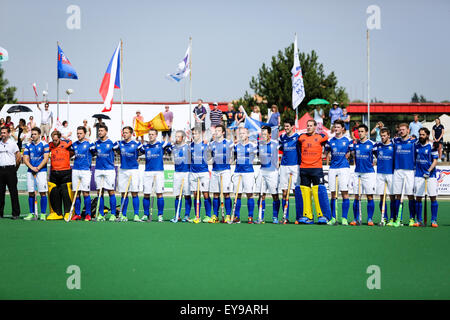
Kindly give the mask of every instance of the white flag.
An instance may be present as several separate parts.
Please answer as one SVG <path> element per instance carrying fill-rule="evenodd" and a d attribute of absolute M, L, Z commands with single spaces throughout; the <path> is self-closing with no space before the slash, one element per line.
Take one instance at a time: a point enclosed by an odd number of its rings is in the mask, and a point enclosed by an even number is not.
<path fill-rule="evenodd" d="M 297 35 L 295 35 L 294 48 L 294 64 L 291 70 L 292 76 L 292 97 L 293 109 L 295 110 L 305 97 L 305 93 L 301 68 L 300 64 L 298 51 L 297 44 Z"/>
<path fill-rule="evenodd" d="M 9 58 L 7 50 L 1 47 L 0 48 L 0 63 L 3 62 L 8 61 Z"/>
<path fill-rule="evenodd" d="M 167 74 L 167 78 L 174 81 L 178 82 L 185 78 L 189 75 L 190 71 L 189 60 L 190 62 L 190 46 L 189 46 L 182 61 L 178 64 L 176 72 L 169 74 Z"/>

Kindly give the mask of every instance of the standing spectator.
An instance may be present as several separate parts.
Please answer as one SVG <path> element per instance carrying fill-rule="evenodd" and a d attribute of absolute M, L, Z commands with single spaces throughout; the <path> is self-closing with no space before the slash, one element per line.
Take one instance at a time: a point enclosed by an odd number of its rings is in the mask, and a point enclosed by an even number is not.
<path fill-rule="evenodd" d="M 435 118 L 435 125 L 433 125 L 432 130 L 433 141 L 437 143 L 438 143 L 438 162 L 442 162 L 442 156 L 443 142 L 444 144 L 443 137 L 445 132 L 444 127 L 441 123 L 439 118 Z"/>
<path fill-rule="evenodd" d="M 229 103 L 228 105 L 228 109 L 225 114 L 226 118 L 227 132 L 227 138 L 231 140 L 233 140 L 233 135 L 234 129 L 233 131 L 230 129 L 229 128 L 233 123 L 235 120 L 235 112 L 232 103 Z"/>
<path fill-rule="evenodd" d="M 50 103 L 46 102 L 43 111 L 40 107 L 38 102 L 37 104 L 37 108 L 41 113 L 41 122 L 40 126 L 42 137 L 47 142 L 48 142 L 50 131 L 53 126 L 53 115 L 52 111 L 49 110 L 49 104 Z"/>
<path fill-rule="evenodd" d="M 419 136 L 419 129 L 423 128 L 422 127 L 422 123 L 420 122 L 419 121 L 419 116 L 418 114 L 414 114 L 414 121 L 410 122 L 409 127 L 410 132 L 410 136 L 411 136 L 417 139 Z"/>
<path fill-rule="evenodd" d="M 371 130 L 371 134 L 376 134 L 376 136 L 375 140 L 377 143 L 382 141 L 381 140 L 380 130 L 384 127 L 384 124 L 380 121 L 378 122 L 377 122 L 376 126 Z"/>
<path fill-rule="evenodd" d="M 341 118 L 344 122 L 346 133 L 348 135 L 349 135 L 350 127 L 350 121 L 351 119 L 350 114 L 348 114 L 347 108 L 343 108 L 343 114 Z"/>
<path fill-rule="evenodd" d="M 355 125 L 352 127 L 352 131 L 351 136 L 353 140 L 359 140 L 359 134 L 358 129 L 360 125 L 360 122 L 359 121 L 355 121 Z"/>
<path fill-rule="evenodd" d="M 196 107 L 195 107 L 193 111 L 194 115 L 195 127 L 196 127 L 200 128 L 201 126 L 202 135 L 204 135 L 206 127 L 205 128 L 205 124 L 207 112 L 206 108 L 203 105 L 203 101 L 202 99 L 198 99 L 198 103 Z"/>
<path fill-rule="evenodd" d="M 254 106 L 252 111 L 250 117 L 251 118 L 258 121 L 262 122 L 262 117 L 259 106 Z"/>
<path fill-rule="evenodd" d="M 169 110 L 169 106 L 167 105 L 165 106 L 165 110 L 163 113 L 164 119 L 169 129 L 168 131 L 163 131 L 162 134 L 163 139 L 169 141 L 172 133 L 173 117 L 173 112 Z"/>
<path fill-rule="evenodd" d="M 211 126 L 211 130 L 215 130 L 215 127 L 219 125 L 222 125 L 222 111 L 218 108 L 218 104 L 219 103 L 215 102 L 213 104 L 213 109 L 210 113 Z"/>
<path fill-rule="evenodd" d="M 17 169 L 19 168 L 21 161 L 21 154 L 17 145 L 17 144 L 10 140 L 10 127 L 5 126 L 1 128 L 0 153 L 0 219 L 3 218 L 4 212 L 6 187 L 8 187 L 10 195 L 12 211 L 12 219 L 17 220 L 20 215 L 20 207 L 17 186 L 18 181 L 17 176 Z"/>
<path fill-rule="evenodd" d="M 19 122 L 18 127 L 17 125 L 16 129 L 18 133 L 17 138 L 17 143 L 20 151 L 22 151 L 22 147 L 24 138 L 24 132 L 27 128 L 25 119 L 20 119 Z M 26 132 L 25 133 L 26 135 Z"/>
<path fill-rule="evenodd" d="M 272 132 L 272 139 L 277 140 L 278 140 L 279 124 L 280 126 L 281 119 L 280 114 L 276 105 L 272 105 L 271 108 L 271 113 L 268 123 L 271 128 Z"/>
<path fill-rule="evenodd" d="M 335 120 L 341 119 L 342 115 L 343 117 L 343 112 L 341 108 L 339 106 L 338 102 L 334 102 L 332 105 L 332 107 L 329 112 L 329 116 L 331 121 L 331 125 L 333 124 Z"/>
<path fill-rule="evenodd" d="M 139 110 L 136 111 L 136 116 L 133 117 L 132 126 L 133 124 L 133 130 L 135 129 L 136 125 L 136 119 L 137 119 L 142 122 L 144 122 L 144 118 L 141 114 L 141 111 Z M 141 142 L 144 143 L 144 137 L 143 135 L 139 138 L 141 138 Z M 135 135 L 134 133 L 133 135 Z"/>
<path fill-rule="evenodd" d="M 11 120 L 11 117 L 9 116 L 7 116 L 6 119 L 4 126 L 8 126 L 12 129 L 14 128 L 14 124 Z"/>
<path fill-rule="evenodd" d="M 99 127 L 105 124 L 101 118 L 99 118 L 94 124 L 95 129 L 96 127 L 96 140 L 100 139 L 99 138 L 98 133 Z"/>
<path fill-rule="evenodd" d="M 27 123 L 28 131 L 31 132 L 31 129 L 35 127 L 36 127 L 36 123 L 33 116 L 31 115 L 29 118 L 29 122 Z"/>
<path fill-rule="evenodd" d="M 83 120 L 83 125 L 86 129 L 86 136 L 85 136 L 90 142 L 91 132 L 92 134 L 91 129 L 91 128 L 88 124 L 88 122 L 85 118 L 85 120 Z"/>
<path fill-rule="evenodd" d="M 243 123 L 245 119 L 245 115 L 243 111 L 242 112 L 243 106 L 241 105 L 238 110 L 235 114 L 235 119 L 237 127 L 239 127 L 240 124 Z"/>
<path fill-rule="evenodd" d="M 317 125 L 317 130 L 319 133 L 322 129 L 323 125 L 323 120 L 325 117 L 325 115 L 323 109 L 319 106 L 321 105 L 316 105 L 316 107 L 314 111 L 314 120 L 316 121 Z"/>
<path fill-rule="evenodd" d="M 5 120 L 6 119 L 2 118 L 0 120 L 0 128 L 2 128 L 5 124 Z"/>
<path fill-rule="evenodd" d="M 72 133 L 69 127 L 68 126 L 68 121 L 64 120 L 62 124 L 63 126 L 60 131 L 61 133 L 62 138 L 65 140 L 71 140 L 71 137 Z"/>

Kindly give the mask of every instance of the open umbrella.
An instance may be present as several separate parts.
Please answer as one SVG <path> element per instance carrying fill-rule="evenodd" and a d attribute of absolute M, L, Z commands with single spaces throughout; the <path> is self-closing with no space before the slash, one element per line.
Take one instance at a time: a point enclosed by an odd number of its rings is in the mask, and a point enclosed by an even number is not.
<path fill-rule="evenodd" d="M 34 112 L 29 107 L 22 105 L 13 105 L 15 106 L 11 106 L 7 111 L 7 113 L 12 113 L 29 112 Z"/>
<path fill-rule="evenodd" d="M 95 114 L 91 117 L 99 119 L 104 119 L 108 120 L 112 119 L 108 116 L 103 114 Z"/>
<path fill-rule="evenodd" d="M 317 99 L 314 99 L 308 102 L 307 105 L 323 105 L 330 104 L 327 100 L 323 99 L 315 98 Z"/>

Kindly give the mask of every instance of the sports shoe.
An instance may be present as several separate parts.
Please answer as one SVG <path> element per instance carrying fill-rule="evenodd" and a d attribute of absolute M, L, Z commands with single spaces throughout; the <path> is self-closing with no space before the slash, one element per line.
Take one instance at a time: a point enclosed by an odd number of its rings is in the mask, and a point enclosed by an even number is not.
<path fill-rule="evenodd" d="M 86 215 L 85 219 L 83 220 L 86 221 L 91 221 L 91 215 Z"/>
<path fill-rule="evenodd" d="M 234 223 L 240 223 L 240 218 L 236 216 L 235 215 L 233 222 Z"/>
<path fill-rule="evenodd" d="M 253 224 L 254 222 L 253 223 L 253 218 L 252 217 L 248 217 L 248 224 Z"/>
<path fill-rule="evenodd" d="M 289 224 L 289 220 L 288 219 L 284 219 L 283 221 L 282 219 L 282 224 Z"/>
<path fill-rule="evenodd" d="M 163 215 L 158 215 L 158 222 L 163 222 L 164 220 L 163 219 Z"/>
<path fill-rule="evenodd" d="M 128 218 L 125 216 L 121 214 L 120 214 L 119 218 L 119 222 L 128 222 Z"/>
<path fill-rule="evenodd" d="M 200 219 L 199 218 L 195 218 L 191 220 L 189 220 L 189 222 L 197 224 L 200 223 Z"/>
<path fill-rule="evenodd" d="M 388 223 L 385 225 L 390 226 L 394 226 L 394 222 L 393 219 L 390 219 Z"/>
<path fill-rule="evenodd" d="M 224 222 L 225 223 L 229 223 L 231 220 L 230 216 L 228 215 L 226 215 Z"/>
<path fill-rule="evenodd" d="M 45 221 L 47 216 L 46 215 L 45 213 L 41 213 L 39 216 L 39 220 Z"/>
<path fill-rule="evenodd" d="M 423 227 L 424 225 L 422 221 L 416 221 L 413 226 L 416 227 Z"/>
<path fill-rule="evenodd" d="M 115 222 L 116 220 L 116 216 L 115 215 L 111 215 L 109 219 L 110 222 Z"/>
<path fill-rule="evenodd" d="M 303 217 L 299 219 L 298 220 L 300 224 L 314 224 L 314 221 L 312 219 L 308 219 L 310 218 L 303 216 L 305 217 Z"/>
<path fill-rule="evenodd" d="M 327 225 L 335 225 L 336 224 L 336 220 L 334 217 L 329 221 L 328 220 Z"/>
<path fill-rule="evenodd" d="M 133 222 L 144 222 L 140 219 L 139 215 L 135 214 L 133 220 Z"/>
<path fill-rule="evenodd" d="M 346 218 L 342 218 L 341 223 L 341 225 L 348 226 L 348 220 Z"/>
<path fill-rule="evenodd" d="M 369 226 L 374 226 L 374 224 L 372 220 L 369 220 L 367 224 Z"/>
<path fill-rule="evenodd" d="M 175 223 L 176 223 L 180 220 L 175 217 L 174 216 L 171 220 L 170 218 L 170 222 Z"/>
<path fill-rule="evenodd" d="M 438 227 L 438 225 L 436 221 L 431 221 L 431 227 L 436 228 Z"/>
<path fill-rule="evenodd" d="M 144 214 L 141 219 L 142 222 L 146 222 L 150 219 L 149 218 L 148 216 Z"/>
<path fill-rule="evenodd" d="M 279 224 L 278 218 L 277 217 L 273 217 L 272 222 L 274 224 Z"/>
<path fill-rule="evenodd" d="M 209 223 L 218 223 L 219 221 L 219 220 L 216 215 L 212 215 L 211 219 L 210 219 Z"/>
<path fill-rule="evenodd" d="M 189 220 L 189 216 L 185 216 L 182 220 L 182 222 L 185 222 L 183 223 L 188 222 L 189 222 L 190 218 Z"/>
<path fill-rule="evenodd" d="M 104 222 L 106 220 L 105 217 L 100 214 L 99 214 L 96 219 L 96 221 L 100 222 Z"/>
<path fill-rule="evenodd" d="M 351 223 L 350 221 L 350 225 L 355 226 L 357 225 L 357 223 L 354 219 Z"/>
<path fill-rule="evenodd" d="M 318 224 L 326 224 L 328 223 L 328 219 L 325 217 L 322 216 L 318 218 Z"/>
<path fill-rule="evenodd" d="M 415 220 L 411 218 L 409 221 L 409 222 L 408 226 L 411 227 L 413 227 L 415 223 Z"/>
<path fill-rule="evenodd" d="M 211 221 L 211 217 L 207 216 L 205 216 L 202 221 L 204 223 L 209 223 Z"/>
<path fill-rule="evenodd" d="M 81 220 L 81 216 L 79 215 L 73 215 L 71 219 L 72 221 Z"/>
<path fill-rule="evenodd" d="M 398 218 L 393 224 L 394 227 L 399 227 L 401 224 L 400 220 Z"/>
<path fill-rule="evenodd" d="M 25 217 L 24 216 L 24 220 L 30 221 L 35 220 L 37 220 L 34 214 L 31 213 L 29 214 Z"/>

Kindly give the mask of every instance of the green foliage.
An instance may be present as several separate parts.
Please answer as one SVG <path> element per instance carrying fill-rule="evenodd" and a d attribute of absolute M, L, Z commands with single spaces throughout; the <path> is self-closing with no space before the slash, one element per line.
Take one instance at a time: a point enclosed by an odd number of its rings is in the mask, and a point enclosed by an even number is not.
<path fill-rule="evenodd" d="M 411 99 L 411 103 L 427 103 L 427 102 L 431 103 L 434 101 L 430 101 L 428 100 L 422 95 L 419 96 L 415 91 Z"/>
<path fill-rule="evenodd" d="M 238 100 L 234 101 L 235 106 L 243 105 L 247 112 L 251 112 L 251 107 L 257 104 L 260 108 L 263 115 L 267 114 L 267 108 L 274 104 L 277 105 L 280 112 L 282 121 L 288 118 L 295 118 L 295 112 L 292 107 L 292 93 L 291 70 L 293 63 L 293 53 L 294 47 L 293 44 L 283 50 L 279 50 L 276 56 L 272 56 L 270 67 L 264 63 L 258 72 L 257 76 L 252 78 L 249 85 L 256 95 L 251 96 L 247 91 L 244 96 Z M 312 112 L 315 107 L 306 105 L 311 100 L 317 98 L 325 99 L 331 103 L 335 101 L 339 102 L 342 107 L 348 105 L 349 101 L 348 95 L 343 87 L 339 87 L 336 75 L 332 72 L 328 75 L 325 73 L 323 64 L 319 63 L 319 59 L 317 53 L 313 50 L 310 54 L 299 53 L 300 64 L 302 68 L 302 72 L 306 96 L 299 106 L 299 118 L 307 112 Z M 321 106 L 327 116 L 331 105 Z M 325 118 L 325 125 L 329 126 L 329 119 Z M 258 98 L 262 98 L 264 100 L 258 103 Z M 267 120 L 263 116 L 263 121 Z"/>
<path fill-rule="evenodd" d="M 0 111 L 6 103 L 16 103 L 17 101 L 14 97 L 14 95 L 17 89 L 14 87 L 8 87 L 6 86 L 10 83 L 9 82 L 8 80 L 3 78 L 4 74 L 4 70 L 0 67 Z"/>

